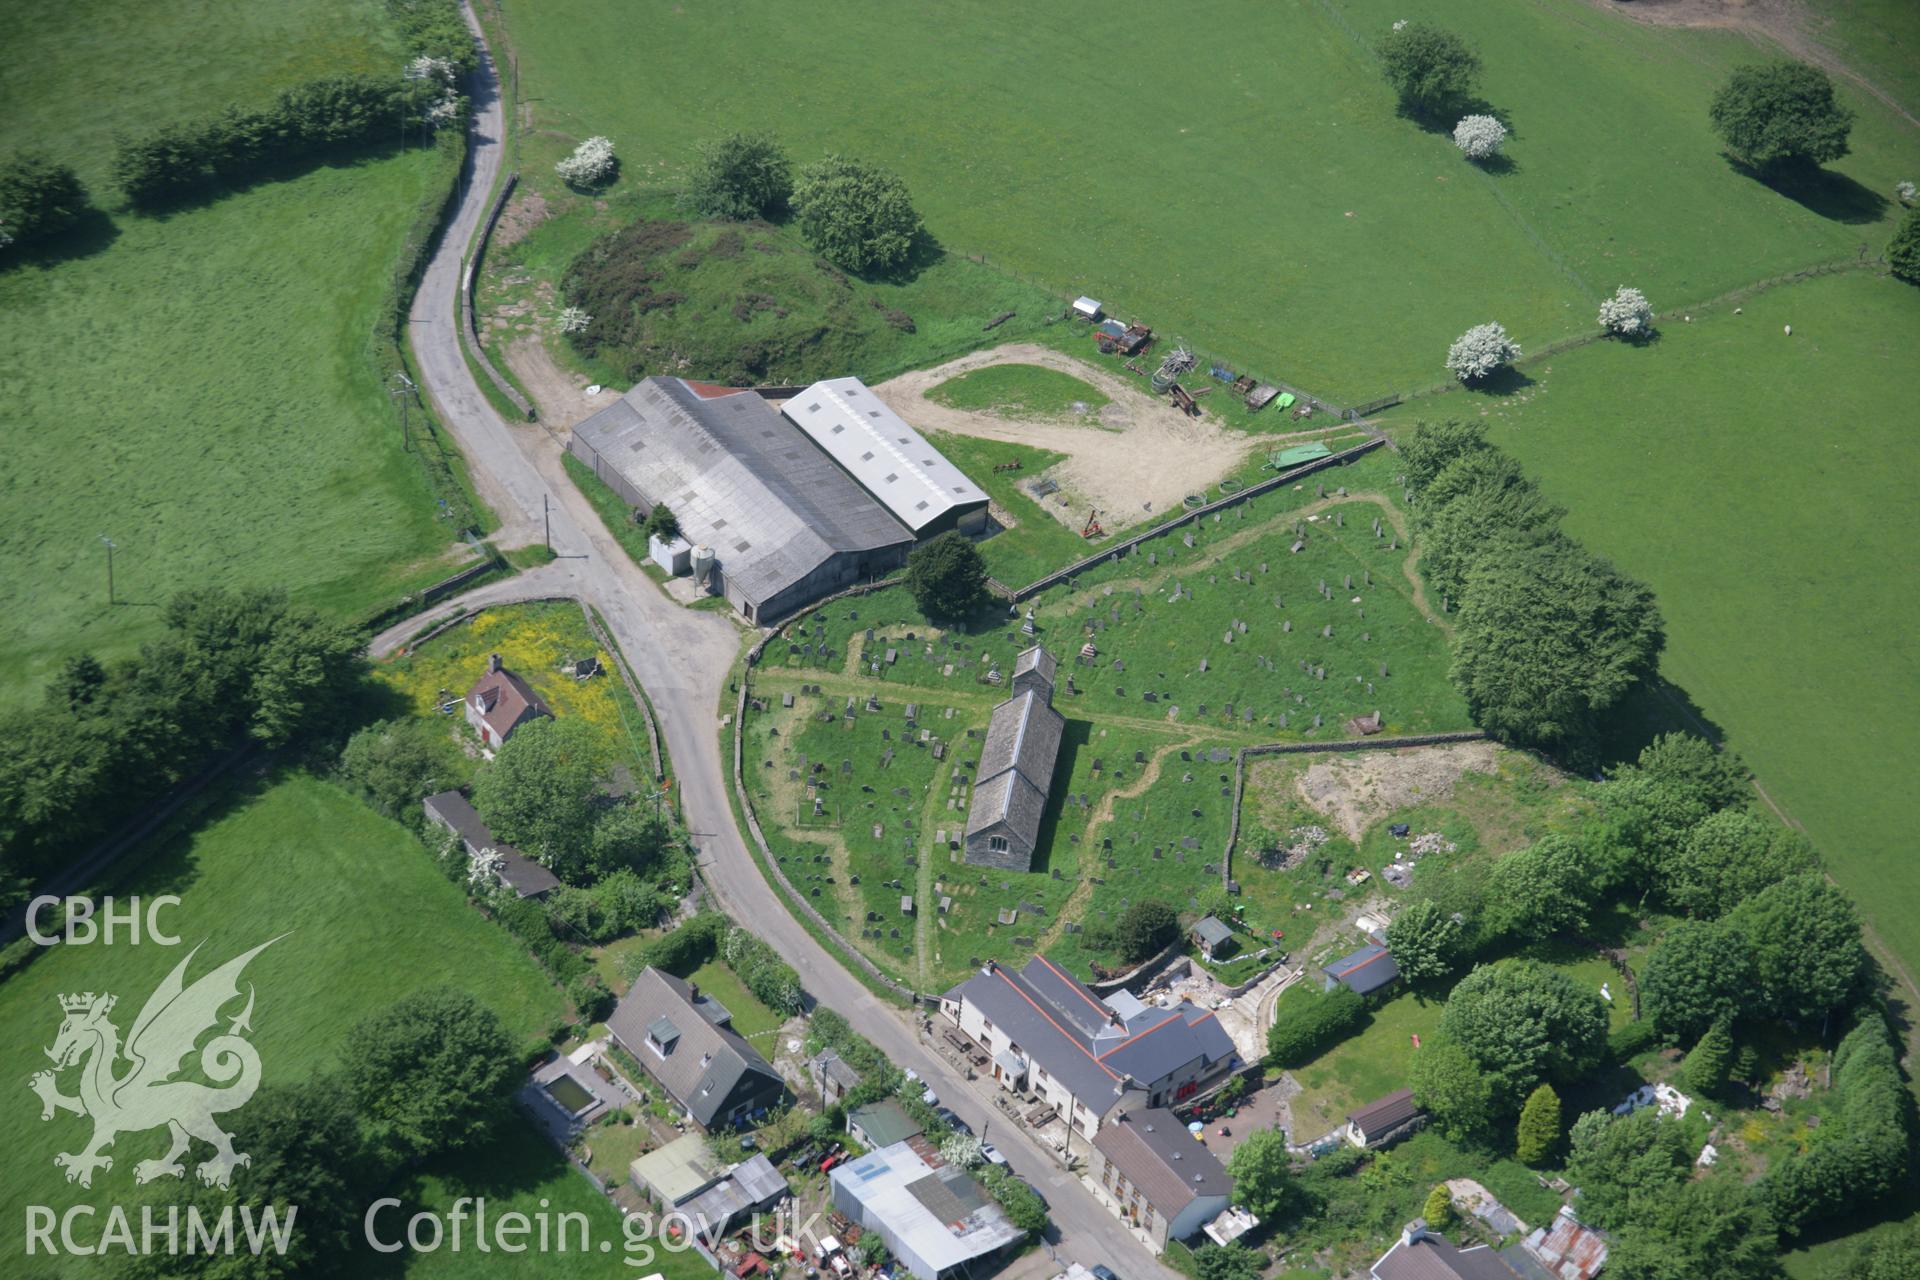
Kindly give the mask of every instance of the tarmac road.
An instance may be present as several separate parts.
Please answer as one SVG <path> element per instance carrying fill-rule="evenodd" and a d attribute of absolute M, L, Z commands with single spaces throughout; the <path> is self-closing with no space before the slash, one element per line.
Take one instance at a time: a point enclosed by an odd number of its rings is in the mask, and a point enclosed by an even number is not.
<path fill-rule="evenodd" d="M 978 1134 L 992 1120 L 990 1139 L 1049 1202 L 1060 1262 L 1106 1263 L 1129 1280 L 1174 1280 L 1175 1276 L 1022 1130 L 1002 1117 L 927 1045 L 904 1013 L 876 998 L 795 920 L 754 863 L 729 809 L 719 716 L 728 699 L 728 677 L 747 634 L 723 615 L 679 607 L 634 566 L 563 472 L 557 451 L 541 426 L 507 424 L 480 392 L 460 352 L 457 309 L 463 255 L 485 211 L 502 159 L 503 115 L 494 68 L 482 40 L 482 63 L 472 82 L 472 148 L 456 212 L 428 267 L 411 312 L 410 335 L 424 390 L 465 454 L 477 489 L 509 529 L 531 541 L 549 520 L 557 561 L 517 580 L 480 589 L 473 604 L 520 595 L 574 595 L 598 608 L 652 700 L 678 783 L 681 805 L 712 889 L 727 912 L 762 935 L 796 969 L 812 998 L 843 1013 L 897 1065 L 914 1068 Z M 424 624 L 418 617 L 379 639 L 388 650 Z"/>

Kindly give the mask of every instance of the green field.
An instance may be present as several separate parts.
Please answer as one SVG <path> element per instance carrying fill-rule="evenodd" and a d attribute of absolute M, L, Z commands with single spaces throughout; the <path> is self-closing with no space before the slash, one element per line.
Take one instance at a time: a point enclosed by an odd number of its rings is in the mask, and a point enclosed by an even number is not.
<path fill-rule="evenodd" d="M 1182 9 L 1181 38 L 1145 39 L 1134 23 L 1089 21 L 1079 12 L 984 2 L 947 7 L 935 23 L 903 22 L 882 0 L 845 0 L 810 8 L 737 0 L 718 12 L 659 3 L 504 0 L 506 22 L 536 124 L 556 144 L 603 132 L 650 181 L 682 172 L 696 140 L 734 128 L 772 128 L 803 162 L 831 148 L 897 167 L 939 241 L 1047 282 L 1060 299 L 1080 292 L 1262 372 L 1348 402 L 1441 379 L 1445 345 L 1468 325 L 1495 317 L 1532 346 L 1590 327 L 1596 296 L 1629 279 L 1665 306 L 1707 298 L 1746 282 L 1879 244 L 1891 226 L 1885 193 L 1916 164 L 1916 141 L 1883 105 L 1843 84 L 1841 94 L 1861 111 L 1853 151 L 1806 206 L 1731 171 L 1705 118 L 1708 99 L 1728 69 L 1762 53 L 1736 33 L 1650 29 L 1576 0 L 1503 0 L 1422 11 L 1471 37 L 1487 64 L 1482 93 L 1514 125 L 1511 172 L 1489 176 L 1465 165 L 1449 141 L 1398 118 L 1369 46 L 1403 11 L 1384 0 L 1251 7 L 1219 0 Z M 881 78 L 854 95 L 816 69 L 841 58 L 855 33 L 867 58 L 914 74 Z M 633 61 L 658 45 L 676 50 L 636 77 Z"/>
<path fill-rule="evenodd" d="M 1908 408 L 1920 397 L 1920 290 L 1854 273 L 1780 289 L 1666 328 L 1648 350 L 1603 343 L 1559 355 L 1531 370 L 1542 392 L 1523 404 L 1454 396 L 1420 410 L 1425 413 L 1490 412 L 1496 441 L 1516 453 L 1551 498 L 1568 506 L 1567 531 L 1654 587 L 1669 628 L 1663 670 L 1728 736 L 1774 800 L 1807 829 L 1873 928 L 1913 968 L 1920 963 L 1920 878 L 1906 868 L 1906 764 L 1920 754 L 1920 735 L 1906 716 L 1881 712 L 1920 703 L 1920 671 L 1909 658 L 1920 611 L 1911 593 L 1886 586 L 1913 579 L 1920 520 L 1911 494 L 1915 452 Z"/>
<path fill-rule="evenodd" d="M 1060 371 L 1033 365 L 1005 364 L 986 367 L 950 378 L 931 389 L 927 395 L 942 404 L 959 409 L 984 411 L 1015 418 L 1093 417 L 1110 400 L 1085 381 Z"/>
<path fill-rule="evenodd" d="M 444 983 L 470 992 L 498 1012 L 518 1044 L 539 1036 L 566 1013 L 566 1003 L 517 942 L 470 907 L 462 891 L 442 877 L 418 841 L 332 786 L 303 775 L 290 775 L 236 794 L 197 829 L 165 838 L 111 887 L 116 896 L 179 894 L 183 901 L 163 920 L 184 942 L 177 948 L 147 944 L 57 948 L 0 985 L 0 1025 L 7 1029 L 0 1072 L 20 1082 L 46 1063 L 42 1051 L 58 1025 L 60 993 L 105 989 L 121 997 L 116 1019 L 124 1032 L 147 996 L 191 946 L 202 945 L 190 978 L 275 935 L 287 935 L 252 962 L 245 976 L 258 990 L 252 1024 L 266 1084 L 297 1082 L 335 1065 L 344 1036 L 358 1020 L 411 992 Z M 162 1135 L 129 1135 L 115 1148 L 116 1165 L 90 1192 L 66 1183 L 51 1161 L 56 1151 L 76 1149 L 84 1123 L 69 1116 L 43 1125 L 24 1122 L 33 1101 L 23 1093 L 12 1142 L 0 1162 L 0 1255 L 19 1257 L 24 1204 L 97 1203 L 130 1187 L 133 1161 L 160 1151 Z M 85 1263 L 70 1259 L 56 1274 L 94 1274 Z"/>
<path fill-rule="evenodd" d="M 381 290 L 433 166 L 425 153 L 325 167 L 156 219 L 115 212 L 110 230 L 79 233 L 64 260 L 22 263 L 0 274 L 0 376 L 14 428 L 0 473 L 0 608 L 10 621 L 0 633 L 0 705 L 27 700 L 58 661 L 81 646 L 117 658 L 159 633 L 158 604 L 185 586 L 283 585 L 297 600 L 342 613 L 362 612 L 448 571 L 442 555 L 451 540 L 418 461 L 404 453 L 368 350 Z M 268 7 L 223 1 L 195 6 L 40 5 L 20 17 L 0 52 L 0 76 L 10 85 L 0 116 L 8 140 L 74 157 L 100 203 L 114 202 L 103 181 L 110 132 L 266 97 L 291 79 L 400 64 L 378 4 L 360 0 Z M 114 538 L 117 607 L 108 606 L 102 534 Z M 126 68 L 102 82 L 95 68 Z"/>

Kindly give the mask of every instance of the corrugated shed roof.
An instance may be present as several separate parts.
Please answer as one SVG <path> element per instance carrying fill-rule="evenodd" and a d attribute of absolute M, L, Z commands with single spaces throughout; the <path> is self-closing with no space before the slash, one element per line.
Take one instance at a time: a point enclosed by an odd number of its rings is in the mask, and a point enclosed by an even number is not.
<path fill-rule="evenodd" d="M 908 527 L 918 533 L 955 507 L 986 505 L 987 495 L 857 378 L 846 377 L 819 381 L 786 402 L 781 411 Z"/>
<path fill-rule="evenodd" d="M 766 600 L 800 581 L 836 553 L 872 551 L 911 542 L 911 534 L 791 423 L 752 391 L 704 396 L 679 379 L 649 377 L 573 430 L 650 501 L 668 505 L 689 542 L 711 547 L 728 582 L 753 601 Z"/>
<path fill-rule="evenodd" d="M 878 1227 L 938 1274 L 1016 1242 L 1024 1233 L 1012 1224 L 1001 1207 L 971 1187 L 973 1181 L 957 1169 L 946 1168 L 936 1171 L 904 1141 L 834 1167 L 829 1176 L 837 1194 L 844 1190 L 858 1205 L 865 1225 Z M 941 1218 L 926 1201 L 931 1199 L 943 1209 L 965 1209 L 963 1216 Z"/>
<path fill-rule="evenodd" d="M 1170 1221 L 1198 1198 L 1231 1196 L 1232 1181 L 1223 1165 L 1203 1143 L 1197 1142 L 1170 1110 L 1128 1106 L 1126 1115 L 1100 1127 L 1093 1142 L 1162 1215 Z M 1144 1101 L 1144 1094 L 1131 1093 L 1128 1098 Z"/>

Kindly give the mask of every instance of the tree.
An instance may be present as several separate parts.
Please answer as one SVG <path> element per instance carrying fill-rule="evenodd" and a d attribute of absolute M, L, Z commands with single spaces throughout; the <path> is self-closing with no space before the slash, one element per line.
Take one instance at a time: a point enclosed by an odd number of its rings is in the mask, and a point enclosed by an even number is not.
<path fill-rule="evenodd" d="M 1444 1232 L 1452 1226 L 1456 1216 L 1448 1186 L 1443 1182 L 1434 1184 L 1423 1205 L 1422 1217 L 1432 1230 Z"/>
<path fill-rule="evenodd" d="M 1521 348 L 1508 335 L 1503 326 L 1494 321 L 1471 327 L 1450 345 L 1445 366 L 1465 384 L 1486 379 L 1499 370 L 1510 365 L 1522 355 Z"/>
<path fill-rule="evenodd" d="M 681 527 L 677 517 L 670 507 L 663 502 L 657 503 L 640 523 L 644 533 L 665 543 L 670 543 L 681 536 Z"/>
<path fill-rule="evenodd" d="M 1471 160 L 1486 160 L 1498 155 L 1508 132 L 1503 123 L 1494 116 L 1483 114 L 1470 114 L 1460 119 L 1453 132 L 1453 143 Z"/>
<path fill-rule="evenodd" d="M 908 555 L 906 583 L 921 611 L 931 620 L 963 620 L 981 606 L 987 598 L 985 562 L 977 546 L 963 534 L 950 529 L 916 548 Z"/>
<path fill-rule="evenodd" d="M 947 1165 L 962 1169 L 969 1169 L 981 1163 L 984 1158 L 982 1141 L 973 1135 L 962 1132 L 955 1132 L 944 1141 L 939 1148 L 941 1157 Z"/>
<path fill-rule="evenodd" d="M 1456 986 L 1443 1013 L 1440 1030 L 1459 1043 L 1491 1079 L 1496 1108 L 1510 1112 L 1541 1081 L 1571 1081 L 1598 1063 L 1605 1049 L 1607 1016 L 1598 994 L 1578 986 L 1566 974 L 1531 959 L 1479 966 Z"/>
<path fill-rule="evenodd" d="M 1766 1208 L 1735 1176 L 1715 1173 L 1699 1180 L 1632 1194 L 1630 1217 L 1614 1232 L 1605 1273 L 1613 1280 L 1763 1280 L 1780 1275 L 1774 1222 Z M 1581 1208 L 1583 1221 L 1588 1211 L 1583 1190 Z"/>
<path fill-rule="evenodd" d="M 1586 927 L 1588 909 L 1597 896 L 1599 880 L 1594 861 L 1575 837 L 1557 833 L 1545 837 L 1532 846 L 1507 854 L 1495 863 L 1489 884 L 1489 899 L 1498 927 L 1507 934 L 1532 938 L 1560 932 L 1576 932 Z"/>
<path fill-rule="evenodd" d="M 1689 1087 L 1701 1094 L 1711 1097 L 1720 1095 L 1727 1082 L 1733 1059 L 1734 1047 L 1728 1023 L 1721 1019 L 1713 1023 L 1682 1062 L 1682 1075 Z"/>
<path fill-rule="evenodd" d="M 1436 985 L 1450 976 L 1461 959 L 1462 925 L 1430 899 L 1422 899 L 1409 904 L 1389 924 L 1385 935 L 1388 949 L 1401 975 L 1412 986 Z"/>
<path fill-rule="evenodd" d="M 354 1107 L 376 1145 L 402 1161 L 474 1147 L 486 1139 L 523 1077 L 511 1042 L 498 1017 L 468 994 L 447 987 L 419 991 L 358 1023 L 349 1034 L 343 1053 L 344 1082 Z"/>
<path fill-rule="evenodd" d="M 1445 1037 L 1433 1037 L 1415 1055 L 1409 1079 L 1416 1100 L 1430 1115 L 1442 1134 L 1456 1142 L 1470 1142 L 1485 1136 L 1491 1131 L 1494 1111 L 1493 1080 L 1461 1045 Z"/>
<path fill-rule="evenodd" d="M 624 870 L 642 876 L 653 876 L 663 871 L 675 847 L 672 829 L 658 812 L 640 803 L 628 802 L 613 805 L 600 815 L 593 825 L 587 862 L 587 873 L 597 880 Z"/>
<path fill-rule="evenodd" d="M 590 189 L 607 181 L 614 175 L 617 164 L 614 146 L 605 136 L 594 136 L 585 140 L 568 156 L 557 162 L 554 167 L 556 172 L 568 186 L 580 189 Z"/>
<path fill-rule="evenodd" d="M 1423 22 L 1398 23 L 1382 40 L 1378 50 L 1387 79 L 1397 93 L 1402 109 L 1419 118 L 1441 118 L 1472 95 L 1481 66 L 1479 58 L 1459 35 Z"/>
<path fill-rule="evenodd" d="M 1172 907 L 1156 899 L 1144 899 L 1134 903 L 1123 912 L 1116 923 L 1114 934 L 1115 945 L 1123 961 L 1134 964 L 1148 959 L 1165 947 L 1179 935 L 1178 917 Z"/>
<path fill-rule="evenodd" d="M 1605 841 L 1630 852 L 1632 865 L 1630 878 L 1650 887 L 1656 886 L 1687 836 L 1711 811 L 1698 794 L 1681 783 L 1631 769 L 1597 790 Z"/>
<path fill-rule="evenodd" d="M 1484 421 L 1463 422 L 1449 419 L 1438 422 L 1417 422 L 1412 431 L 1399 441 L 1401 460 L 1410 487 L 1416 495 L 1423 495 L 1426 488 L 1449 464 L 1461 457 L 1496 450 L 1486 439 L 1487 427 Z"/>
<path fill-rule="evenodd" d="M 1709 809 L 1715 811 L 1744 805 L 1752 796 L 1747 770 L 1737 753 L 1717 749 L 1710 741 L 1697 735 L 1675 732 L 1658 735 L 1641 751 L 1636 764 L 1618 772 L 1615 777 L 1647 776 L 1685 789 Z"/>
<path fill-rule="evenodd" d="M 458 775 L 454 744 L 442 723 L 409 718 L 374 723 L 353 734 L 342 751 L 337 770 L 343 784 L 383 815 L 419 827 L 421 820 L 420 801 L 429 793 L 451 785 Z"/>
<path fill-rule="evenodd" d="M 772 218 L 784 210 L 793 192 L 792 165 L 778 142 L 770 134 L 737 132 L 700 143 L 683 198 L 684 205 L 705 218 L 729 219 Z"/>
<path fill-rule="evenodd" d="M 1580 1208 L 1582 1222 L 1604 1229 L 1615 1229 L 1635 1216 L 1634 1194 L 1664 1195 L 1686 1179 L 1692 1162 L 1680 1126 L 1666 1122 L 1656 1108 L 1641 1108 L 1618 1118 L 1602 1110 L 1584 1114 L 1576 1120 L 1569 1134 L 1568 1180 L 1581 1187 Z"/>
<path fill-rule="evenodd" d="M 1498 738 L 1536 745 L 1579 745 L 1595 735 L 1598 720 L 1651 671 L 1664 642 L 1662 619 L 1649 589 L 1572 545 L 1550 544 L 1537 547 L 1495 547 L 1470 570 L 1460 613 L 1451 678 L 1467 701 L 1476 722 Z"/>
<path fill-rule="evenodd" d="M 602 741 L 585 722 L 575 718 L 541 718 L 522 724 L 497 752 L 494 760 L 477 773 L 473 786 L 473 803 L 496 835 L 552 869 L 563 878 L 582 876 L 596 820 L 592 796 L 604 763 Z"/>
<path fill-rule="evenodd" d="M 1010 1221 L 1015 1227 L 1032 1235 L 1045 1230 L 1050 1220 L 1045 1201 L 1033 1187 L 1011 1174 L 1002 1166 L 987 1164 L 978 1170 L 976 1176 L 1006 1212 Z"/>
<path fill-rule="evenodd" d="M 1868 968 L 1860 935 L 1857 913 L 1845 894 L 1818 874 L 1802 874 L 1781 881 L 1748 898 L 1726 918 L 1749 939 L 1755 984 L 1748 998 L 1773 1015 L 1788 1018 L 1816 1018 L 1847 1003 L 1857 993 Z"/>
<path fill-rule="evenodd" d="M 1226 1165 L 1233 1180 L 1236 1198 L 1260 1219 L 1276 1223 L 1285 1219 L 1298 1205 L 1300 1190 L 1294 1178 L 1291 1154 L 1287 1151 L 1287 1135 L 1279 1129 L 1261 1129 L 1250 1133 L 1232 1153 Z"/>
<path fill-rule="evenodd" d="M 1832 83 L 1824 71 L 1809 65 L 1785 60 L 1739 67 L 1712 99 L 1709 117 L 1731 154 L 1755 170 L 1767 174 L 1811 169 L 1846 156 L 1854 113 L 1836 100 Z"/>
<path fill-rule="evenodd" d="M 889 170 L 867 162 L 832 154 L 802 170 L 792 196 L 802 234 L 813 248 L 833 264 L 854 273 L 886 272 L 905 263 L 922 226 L 903 181 Z"/>
<path fill-rule="evenodd" d="M 1842 1280 L 1909 1280 L 1920 1275 L 1920 1222 L 1910 1222 L 1861 1246 Z"/>
<path fill-rule="evenodd" d="M 1642 290 L 1622 285 L 1613 295 L 1601 301 L 1597 321 L 1606 332 L 1628 338 L 1639 338 L 1652 331 L 1653 310 Z"/>
<path fill-rule="evenodd" d="M 1449 600 L 1460 600 L 1470 571 L 1491 548 L 1537 546 L 1559 539 L 1557 528 L 1563 509 L 1547 501 L 1511 455 L 1491 449 L 1466 453 L 1446 465 L 1421 491 L 1416 513 L 1426 548 L 1420 568 L 1431 587 Z"/>
<path fill-rule="evenodd" d="M 1714 1023 L 1733 1016 L 1749 994 L 1751 967 L 1749 945 L 1743 931 L 1724 922 L 1684 921 L 1663 937 L 1647 959 L 1639 981 L 1644 1012 L 1661 1034 L 1672 1042 L 1685 1043 L 1701 1035 Z"/>
<path fill-rule="evenodd" d="M 1777 823 L 1767 822 L 1743 810 L 1724 810 L 1707 817 L 1691 831 L 1662 871 L 1664 896 L 1679 910 L 1701 919 L 1719 917 L 1755 892 L 1790 876 L 1819 870 L 1818 854 L 1804 836 Z"/>
<path fill-rule="evenodd" d="M 42 151 L 22 151 L 0 163 L 0 220 L 12 242 L 25 243 L 60 233 L 74 225 L 92 210 L 90 199 L 74 170 Z"/>
<path fill-rule="evenodd" d="M 1222 1246 L 1207 1244 L 1194 1251 L 1193 1261 L 1196 1280 L 1258 1280 L 1267 1262 L 1266 1256 L 1237 1241 Z"/>
<path fill-rule="evenodd" d="M 1897 278 L 1912 284 L 1920 284 L 1920 207 L 1907 211 L 1888 245 L 1887 256 L 1890 270 Z"/>
<path fill-rule="evenodd" d="M 1275 1067 L 1288 1068 L 1304 1065 L 1359 1026 L 1367 1017 L 1364 999 L 1343 985 L 1336 984 L 1330 991 L 1315 991 L 1309 985 L 1298 988 L 1298 994 L 1289 992 L 1276 1002 L 1273 1021 L 1269 1028 L 1267 1042 L 1270 1057 Z"/>
<path fill-rule="evenodd" d="M 1522 1108 L 1516 1130 L 1516 1158 L 1524 1164 L 1535 1165 L 1543 1163 L 1551 1154 L 1561 1139 L 1561 1102 L 1552 1086 L 1542 1083 L 1530 1094 Z"/>

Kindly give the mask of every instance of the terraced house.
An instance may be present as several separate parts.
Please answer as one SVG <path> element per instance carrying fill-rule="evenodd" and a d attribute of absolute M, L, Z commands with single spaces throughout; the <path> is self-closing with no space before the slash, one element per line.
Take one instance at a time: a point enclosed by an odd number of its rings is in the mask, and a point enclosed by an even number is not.
<path fill-rule="evenodd" d="M 994 963 L 942 995 L 941 1013 L 989 1057 L 991 1078 L 1009 1092 L 1033 1097 L 1052 1108 L 1073 1132 L 1092 1140 L 1126 1095 L 1138 1094 L 1136 1107 L 1163 1108 L 1193 1096 L 1241 1065 L 1232 1040 L 1213 1013 L 1185 1000 L 1168 1007 L 1148 1005 L 1123 990 L 1101 999 L 1043 956 L 1034 956 L 1018 973 Z"/>

